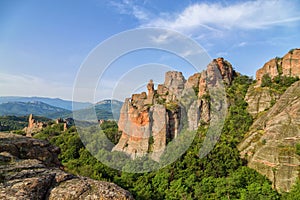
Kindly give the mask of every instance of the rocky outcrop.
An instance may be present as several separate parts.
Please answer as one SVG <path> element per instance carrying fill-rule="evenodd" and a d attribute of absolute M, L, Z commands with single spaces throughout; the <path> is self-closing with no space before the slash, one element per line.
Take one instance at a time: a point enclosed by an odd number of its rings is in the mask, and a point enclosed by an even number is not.
<path fill-rule="evenodd" d="M 283 75 L 295 77 L 300 76 L 300 49 L 292 49 L 294 50 L 290 50 L 282 59 L 282 73 Z"/>
<path fill-rule="evenodd" d="M 260 173 L 267 176 L 273 183 L 274 188 L 280 191 L 289 191 L 299 176 L 300 157 L 295 153 L 295 145 L 300 143 L 300 82 L 296 82 L 289 88 L 286 91 L 280 98 L 273 107 L 256 119 L 242 143 L 238 147 L 241 152 L 241 157 L 248 159 L 248 166 L 254 169 Z"/>
<path fill-rule="evenodd" d="M 168 71 L 165 76 L 164 87 L 167 88 L 168 94 L 167 96 L 166 94 L 166 100 L 167 102 L 171 102 L 178 101 L 178 100 L 181 96 L 184 89 L 184 86 L 186 81 L 182 73 L 180 72 L 172 71 Z"/>
<path fill-rule="evenodd" d="M 39 131 L 43 128 L 46 127 L 46 124 L 43 122 L 36 121 L 33 117 L 32 113 L 31 115 L 30 113 L 28 121 L 28 126 L 23 129 L 23 130 L 26 134 L 26 136 L 31 137 L 32 137 L 33 134 Z"/>
<path fill-rule="evenodd" d="M 153 141 L 149 141 L 149 152 L 152 152 L 151 157 L 152 155 L 152 159 L 158 161 L 163 152 L 164 152 L 167 139 L 168 117 L 167 111 L 163 105 L 156 104 L 150 108 L 150 112 L 152 115 L 152 133 Z M 173 127 L 176 129 L 175 125 Z"/>
<path fill-rule="evenodd" d="M 197 129 L 201 121 L 206 122 L 210 122 L 210 103 L 209 88 L 213 88 L 224 83 L 230 84 L 235 74 L 230 64 L 222 58 L 214 59 L 207 67 L 207 70 L 193 75 L 186 80 L 181 72 L 171 71 L 166 73 L 164 83 L 158 85 L 157 90 L 154 89 L 154 85 L 151 79 L 147 85 L 148 93 L 133 94 L 131 98 L 126 99 L 121 109 L 118 125 L 122 135 L 118 143 L 112 150 L 124 152 L 133 158 L 141 157 L 151 153 L 151 159 L 158 161 L 166 146 L 167 142 L 177 137 L 183 126 L 183 122 L 187 121 L 187 129 L 192 131 Z"/>
<path fill-rule="evenodd" d="M 234 72 L 232 66 L 229 62 L 225 60 L 221 57 L 222 58 L 217 58 L 216 60 L 218 67 L 218 68 L 221 73 L 222 79 L 228 84 L 230 84 L 232 81 L 234 76 Z"/>
<path fill-rule="evenodd" d="M 266 63 L 263 67 L 256 72 L 256 76 L 257 84 L 260 85 L 262 81 L 263 75 L 268 74 L 272 79 L 275 77 L 279 75 L 286 76 L 299 77 L 300 75 L 300 49 L 293 49 L 288 52 L 284 57 L 280 58 L 276 58 L 272 59 Z"/>
<path fill-rule="evenodd" d="M 101 181 L 97 181 L 87 178 L 75 176 L 67 173 L 62 170 L 62 167 L 57 157 L 60 151 L 59 148 L 52 146 L 46 141 L 42 141 L 31 138 L 21 136 L 7 133 L 0 133 L 0 199 L 42 199 L 56 200 L 59 199 L 63 200 L 84 199 L 133 199 L 130 193 L 114 184 Z"/>
<path fill-rule="evenodd" d="M 281 59 L 279 58 L 274 58 L 272 59 L 266 63 L 264 65 L 261 69 L 257 70 L 256 75 L 257 84 L 260 85 L 262 81 L 263 76 L 267 74 L 272 78 L 273 78 L 279 75 L 279 73 L 281 65 Z"/>
<path fill-rule="evenodd" d="M 261 69 L 257 70 L 256 75 L 257 84 L 250 86 L 247 94 L 245 99 L 248 104 L 248 111 L 252 116 L 256 117 L 259 113 L 268 109 L 273 106 L 276 101 L 280 98 L 280 92 L 270 88 L 266 87 L 260 87 L 263 79 L 264 75 L 268 75 L 272 79 L 278 76 L 296 77 L 300 77 L 300 49 L 294 49 L 290 51 L 282 58 L 277 57 L 271 60 L 264 64 L 264 65 Z"/>
<path fill-rule="evenodd" d="M 248 104 L 248 105 L 247 109 L 250 114 L 255 117 L 261 112 L 262 112 L 268 109 L 274 105 L 276 101 L 280 98 L 280 96 L 279 92 L 276 91 L 266 87 L 256 87 L 253 85 L 251 86 L 250 86 L 246 95 L 245 100 Z"/>
<path fill-rule="evenodd" d="M 55 120 L 55 123 L 58 124 L 63 124 L 63 131 L 65 131 L 72 126 L 75 125 L 74 120 L 73 118 L 69 118 L 63 119 L 64 118 L 59 118 Z"/>
<path fill-rule="evenodd" d="M 118 144 L 114 147 L 113 151 L 123 151 L 127 153 L 133 157 L 131 158 L 140 157 L 146 154 L 149 148 L 148 139 L 150 136 L 150 114 L 147 106 L 142 103 L 146 98 L 142 97 L 145 95 L 133 95 L 131 101 L 130 99 L 126 99 L 121 109 L 120 113 L 120 117 L 118 125 L 119 128 L 122 132 L 122 134 Z"/>

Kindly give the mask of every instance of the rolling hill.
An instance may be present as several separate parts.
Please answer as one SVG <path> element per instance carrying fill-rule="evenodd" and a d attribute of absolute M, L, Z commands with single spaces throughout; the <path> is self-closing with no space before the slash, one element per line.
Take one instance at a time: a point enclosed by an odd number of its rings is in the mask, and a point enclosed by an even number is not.
<path fill-rule="evenodd" d="M 116 100 L 103 100 L 85 109 L 74 111 L 76 114 L 77 118 L 80 118 L 81 120 L 88 121 L 93 120 L 93 115 L 90 114 L 94 112 L 94 108 L 98 119 L 105 119 L 103 120 L 111 119 L 118 120 L 120 115 L 120 111 L 123 104 L 123 102 Z"/>
<path fill-rule="evenodd" d="M 44 103 L 44 102 L 37 101 L 21 102 L 17 101 L 15 102 L 9 102 L 0 104 L 0 116 L 26 116 L 30 114 L 37 115 L 35 116 L 40 116 L 52 119 L 73 117 L 72 111 L 70 110 Z M 118 120 L 121 107 L 123 103 L 119 101 L 115 100 L 103 100 L 93 105 L 93 104 L 83 109 L 78 110 L 73 112 L 78 113 L 79 117 L 83 120 L 88 121 L 93 120 L 93 116 L 89 113 L 95 109 L 96 114 L 98 119 L 102 119 L 106 120 L 109 119 L 113 119 Z"/>
<path fill-rule="evenodd" d="M 63 108 L 57 107 L 38 101 L 32 101 L 30 102 L 12 102 L 4 103 L 0 104 L 0 115 L 3 116 L 11 115 L 18 116 L 25 116 L 31 114 L 38 115 L 36 116 L 41 116 L 53 119 L 58 118 L 62 116 L 71 114 L 71 111 Z"/>
<path fill-rule="evenodd" d="M 62 108 L 68 110 L 72 110 L 72 103 L 76 104 L 76 108 L 79 109 L 83 109 L 88 107 L 92 105 L 92 103 L 84 102 L 73 102 L 68 100 L 64 100 L 59 98 L 55 98 L 37 97 L 29 97 L 11 96 L 2 96 L 4 97 L 0 97 L 0 104 L 12 102 L 31 102 L 35 101 L 42 102 L 46 104 L 48 104 L 52 106 Z"/>

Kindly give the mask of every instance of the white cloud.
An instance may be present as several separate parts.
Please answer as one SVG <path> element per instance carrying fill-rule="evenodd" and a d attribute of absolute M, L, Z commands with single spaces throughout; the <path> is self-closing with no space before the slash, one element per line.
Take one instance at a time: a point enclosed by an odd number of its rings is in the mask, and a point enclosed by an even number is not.
<path fill-rule="evenodd" d="M 165 44 L 173 42 L 175 42 L 173 41 L 179 37 L 181 36 L 179 35 L 173 31 L 165 30 L 164 33 L 160 34 L 156 36 L 152 36 L 151 34 L 150 39 L 151 41 L 157 44 Z"/>
<path fill-rule="evenodd" d="M 225 30 L 240 29 L 244 29 L 248 30 L 255 29 L 265 29 L 270 27 L 287 25 L 300 20 L 300 16 L 299 7 L 297 1 L 277 0 L 258 0 L 254 1 L 239 2 L 235 4 L 225 5 L 218 3 L 208 4 L 210 3 L 196 3 L 185 8 L 182 12 L 174 14 L 174 13 L 165 14 L 162 16 L 158 16 L 149 20 L 141 25 L 144 27 L 164 27 L 177 30 L 184 33 L 192 33 L 202 29 L 214 32 L 221 32 Z"/>
<path fill-rule="evenodd" d="M 148 21 L 149 19 L 149 13 L 144 9 L 142 7 L 135 4 L 134 3 L 133 1 L 125 0 L 124 0 L 120 2 L 113 1 L 109 1 L 110 5 L 115 8 L 122 14 L 126 14 L 134 16 L 134 17 L 140 21 Z"/>
<path fill-rule="evenodd" d="M 241 47 L 243 47 L 247 45 L 247 42 L 241 42 L 236 46 Z"/>

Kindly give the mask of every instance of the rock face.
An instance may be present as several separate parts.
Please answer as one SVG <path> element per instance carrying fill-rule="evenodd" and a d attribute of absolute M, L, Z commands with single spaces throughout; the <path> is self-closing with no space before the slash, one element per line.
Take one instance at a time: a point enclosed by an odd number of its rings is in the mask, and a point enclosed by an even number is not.
<path fill-rule="evenodd" d="M 56 200 L 59 199 L 63 200 L 84 199 L 133 199 L 130 193 L 123 189 L 112 183 L 97 181 L 87 178 L 75 176 L 64 172 L 57 156 L 59 155 L 60 149 L 51 145 L 47 142 L 7 133 L 0 133 L 0 199 L 42 199 Z"/>
<path fill-rule="evenodd" d="M 65 131 L 70 127 L 76 124 L 74 124 L 74 120 L 75 119 L 71 118 L 62 119 L 64 118 L 59 118 L 55 120 L 55 123 L 58 124 L 63 124 L 63 131 Z"/>
<path fill-rule="evenodd" d="M 241 156 L 248 160 L 248 166 L 254 169 L 260 173 L 267 176 L 273 183 L 274 188 L 280 191 L 289 191 L 299 176 L 300 157 L 295 153 L 295 145 L 300 143 L 300 82 L 296 82 L 289 88 L 286 91 L 280 98 L 272 108 L 262 115 L 257 118 L 243 142 L 238 147 L 241 152 Z"/>
<path fill-rule="evenodd" d="M 113 149 L 113 151 L 121 151 L 126 153 L 134 159 L 145 155 L 151 153 L 152 159 L 158 161 L 166 146 L 167 141 L 176 138 L 182 129 L 182 125 L 184 121 L 188 121 L 187 130 L 196 130 L 201 122 L 210 122 L 210 101 L 208 88 L 212 88 L 223 82 L 226 84 L 230 84 L 235 74 L 230 63 L 221 58 L 213 60 L 207 67 L 207 70 L 193 75 L 186 80 L 181 72 L 171 71 L 166 73 L 164 83 L 158 85 L 157 90 L 154 89 L 154 85 L 151 79 L 147 85 L 148 93 L 133 94 L 131 98 L 127 98 L 121 109 L 118 125 L 122 135 L 118 143 Z"/>
<path fill-rule="evenodd" d="M 265 87 L 256 87 L 253 85 L 251 86 L 250 86 L 246 95 L 245 100 L 248 104 L 248 105 L 247 109 L 250 114 L 255 117 L 258 114 L 268 109 L 273 106 L 274 103 L 280 98 L 280 94 L 278 92 L 274 91 L 269 88 Z"/>
<path fill-rule="evenodd" d="M 267 87 L 260 87 L 264 75 L 268 74 L 272 79 L 277 76 L 300 77 L 300 49 L 293 49 L 287 53 L 284 57 L 280 58 L 277 57 L 265 63 L 263 67 L 256 72 L 256 76 L 257 84 L 250 87 L 247 94 L 245 99 L 248 104 L 248 111 L 252 116 L 256 117 L 259 113 L 268 109 L 279 99 L 281 94 L 277 91 L 271 89 Z"/>
<path fill-rule="evenodd" d="M 26 133 L 26 136 L 31 137 L 33 136 L 31 135 L 39 131 L 46 126 L 46 124 L 42 122 L 39 122 L 34 119 L 32 114 L 29 115 L 28 123 L 28 127 L 26 127 L 22 130 Z"/>
<path fill-rule="evenodd" d="M 300 76 L 300 49 L 294 49 L 290 51 L 282 58 L 276 58 L 272 59 L 268 62 L 260 69 L 256 72 L 256 78 L 258 85 L 260 85 L 263 77 L 265 74 L 269 74 L 269 75 L 272 79 L 278 75 L 289 76 L 295 77 Z"/>

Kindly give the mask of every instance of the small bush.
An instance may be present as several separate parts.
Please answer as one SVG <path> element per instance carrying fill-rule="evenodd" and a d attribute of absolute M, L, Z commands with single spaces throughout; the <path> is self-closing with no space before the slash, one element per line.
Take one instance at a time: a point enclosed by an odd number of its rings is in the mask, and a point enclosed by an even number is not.
<path fill-rule="evenodd" d="M 300 143 L 299 143 L 297 144 L 296 145 L 296 154 L 300 156 Z"/>
<path fill-rule="evenodd" d="M 272 80 L 269 74 L 265 74 L 264 76 L 263 74 L 262 80 L 261 87 L 270 87 L 272 84 Z"/>

